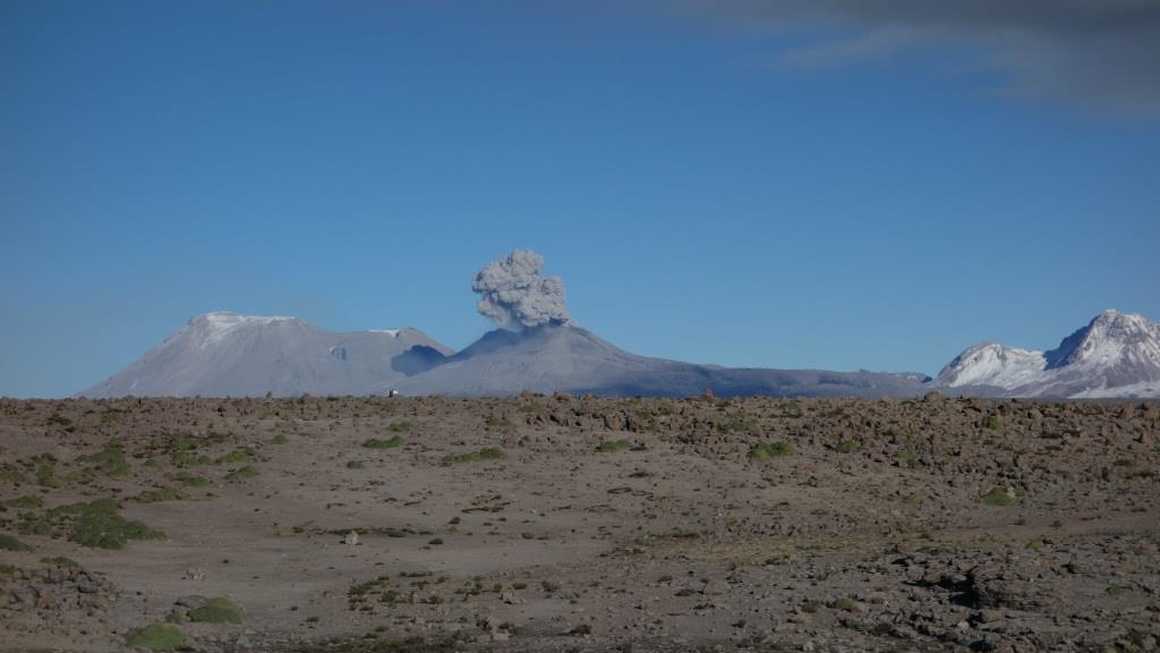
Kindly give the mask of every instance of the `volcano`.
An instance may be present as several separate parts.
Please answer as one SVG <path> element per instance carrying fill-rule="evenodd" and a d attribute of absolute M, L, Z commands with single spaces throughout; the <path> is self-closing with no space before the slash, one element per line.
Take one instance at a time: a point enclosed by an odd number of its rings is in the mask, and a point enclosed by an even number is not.
<path fill-rule="evenodd" d="M 626 352 L 585 329 L 569 324 L 550 324 L 516 331 L 492 330 L 470 346 L 423 373 L 401 380 L 395 388 L 408 395 L 442 394 L 460 396 L 508 395 L 525 392 L 636 396 L 685 396 L 701 394 L 708 390 L 719 396 L 754 395 L 837 396 L 906 396 L 918 392 L 926 378 L 921 375 L 860 372 L 843 373 L 814 370 L 781 370 L 725 367 L 695 364 L 642 356 Z"/>
<path fill-rule="evenodd" d="M 340 333 L 327 331 L 294 317 L 242 315 L 230 312 L 214 312 L 194 317 L 181 329 L 120 372 L 79 394 L 91 398 L 131 396 L 240 396 L 355 395 L 368 394 L 384 383 L 423 371 L 453 351 L 414 328 Z"/>

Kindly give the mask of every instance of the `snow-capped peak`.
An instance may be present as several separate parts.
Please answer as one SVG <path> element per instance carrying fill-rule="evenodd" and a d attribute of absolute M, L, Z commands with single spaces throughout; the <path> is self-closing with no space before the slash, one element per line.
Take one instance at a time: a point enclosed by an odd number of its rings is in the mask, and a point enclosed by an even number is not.
<path fill-rule="evenodd" d="M 1093 318 L 1087 326 L 1078 330 L 1063 340 L 1058 348 L 1046 353 L 1050 368 L 1058 368 L 1071 365 L 1111 365 L 1123 357 L 1136 358 L 1160 364 L 1160 325 L 1153 323 L 1142 315 L 1122 313 L 1109 308 Z"/>
<path fill-rule="evenodd" d="M 207 313 L 194 317 L 190 322 L 197 322 L 202 321 L 212 326 L 229 328 L 228 327 L 243 323 L 268 323 L 278 321 L 294 320 L 298 318 L 290 316 L 266 316 L 244 315 L 229 311 L 216 311 Z"/>
<path fill-rule="evenodd" d="M 1043 352 L 1007 347 L 998 343 L 982 343 L 970 347 L 944 367 L 937 376 L 937 382 L 950 387 L 963 386 L 994 386 L 1004 388 L 1013 388 L 1033 380 L 1044 368 L 1046 364 Z"/>
<path fill-rule="evenodd" d="M 298 319 L 290 316 L 264 316 L 244 315 L 228 311 L 215 311 L 196 316 L 189 321 L 188 326 L 200 338 L 203 347 L 219 342 L 240 328 L 262 326 L 279 322 L 294 321 Z"/>
<path fill-rule="evenodd" d="M 1133 388 L 1133 393 L 1151 392 L 1160 380 L 1160 325 L 1139 314 L 1129 314 L 1110 309 L 1099 313 L 1085 326 L 1062 340 L 1057 348 L 1044 352 L 1011 348 L 996 343 L 987 343 L 970 347 L 948 364 L 937 377 L 936 383 L 947 387 L 970 386 L 993 386 L 1018 396 L 1090 396 L 1118 395 L 1119 389 Z"/>

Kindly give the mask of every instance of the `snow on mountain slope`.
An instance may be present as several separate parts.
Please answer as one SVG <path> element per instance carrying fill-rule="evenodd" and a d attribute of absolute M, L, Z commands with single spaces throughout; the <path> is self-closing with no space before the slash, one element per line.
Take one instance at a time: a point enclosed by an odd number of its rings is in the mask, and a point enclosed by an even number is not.
<path fill-rule="evenodd" d="M 1111 388 L 1095 388 L 1072 395 L 1072 398 L 1160 398 L 1160 382 L 1144 382 Z"/>
<path fill-rule="evenodd" d="M 1160 379 L 1160 325 L 1138 314 L 1126 314 L 1113 310 L 1107 310 L 1094 317 L 1089 324 L 1063 339 L 1057 348 L 1044 352 L 1011 348 L 992 343 L 971 347 L 954 359 L 937 376 L 934 384 L 954 388 L 993 388 L 1008 396 L 1047 397 L 1093 397 L 1146 396 Z"/>
<path fill-rule="evenodd" d="M 142 396 L 243 396 L 317 394 L 369 394 L 384 383 L 424 370 L 406 355 L 417 349 L 434 353 L 436 359 L 453 352 L 416 329 L 342 333 L 325 331 L 296 318 L 283 316 L 250 316 L 227 312 L 212 312 L 192 318 L 187 325 L 119 373 L 80 394 L 87 397 Z"/>
<path fill-rule="evenodd" d="M 1118 365 L 1139 366 L 1160 366 L 1160 323 L 1155 323 L 1138 314 L 1124 314 L 1114 310 L 1106 310 L 1094 318 L 1088 326 L 1078 330 L 1062 342 L 1060 347 L 1047 353 L 1050 368 L 1073 366 L 1109 367 Z"/>
<path fill-rule="evenodd" d="M 285 316 L 253 316 L 241 315 L 230 312 L 212 312 L 194 318 L 189 325 L 199 334 L 199 345 L 204 348 L 220 342 L 228 338 L 230 334 L 244 328 L 268 325 L 276 322 L 293 321 L 297 318 Z"/>
<path fill-rule="evenodd" d="M 1047 363 L 1043 352 L 1007 347 L 997 343 L 983 343 L 969 348 L 949 363 L 938 375 L 938 381 L 950 387 L 965 386 L 993 386 L 1005 388 L 1012 388 L 1032 382 L 1043 372 Z"/>

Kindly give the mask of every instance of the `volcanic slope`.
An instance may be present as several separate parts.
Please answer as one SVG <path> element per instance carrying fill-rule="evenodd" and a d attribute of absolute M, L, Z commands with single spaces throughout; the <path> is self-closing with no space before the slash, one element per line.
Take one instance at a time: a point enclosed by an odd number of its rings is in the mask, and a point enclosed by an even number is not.
<path fill-rule="evenodd" d="M 475 343 L 426 372 L 400 381 L 395 387 L 407 395 L 500 396 L 526 392 L 564 392 L 610 396 L 688 396 L 710 391 L 719 396 L 755 395 L 844 396 L 908 396 L 922 391 L 922 375 L 860 372 L 847 373 L 810 370 L 784 370 L 719 367 L 647 357 L 625 352 L 583 328 L 570 325 L 546 325 L 517 331 L 497 330 L 487 333 Z"/>
<path fill-rule="evenodd" d="M 80 394 L 92 398 L 131 396 L 292 396 L 304 394 L 329 395 L 364 395 L 387 383 L 421 371 L 452 351 L 415 328 L 341 333 L 326 331 L 294 317 L 240 315 L 232 312 L 214 312 L 194 317 L 187 325 L 120 372 Z"/>

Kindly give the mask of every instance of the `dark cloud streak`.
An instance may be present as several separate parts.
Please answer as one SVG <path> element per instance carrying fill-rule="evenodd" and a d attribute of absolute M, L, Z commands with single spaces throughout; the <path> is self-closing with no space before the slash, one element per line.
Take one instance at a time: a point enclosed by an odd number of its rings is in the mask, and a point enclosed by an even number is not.
<path fill-rule="evenodd" d="M 805 47 L 781 52 L 780 62 L 789 66 L 839 65 L 932 43 L 965 43 L 982 50 L 986 63 L 1008 78 L 1003 90 L 1021 96 L 1057 98 L 1098 108 L 1160 116 L 1160 0 L 682 0 L 680 13 L 699 19 L 789 29 L 832 25 L 851 35 L 837 40 L 822 40 Z"/>

